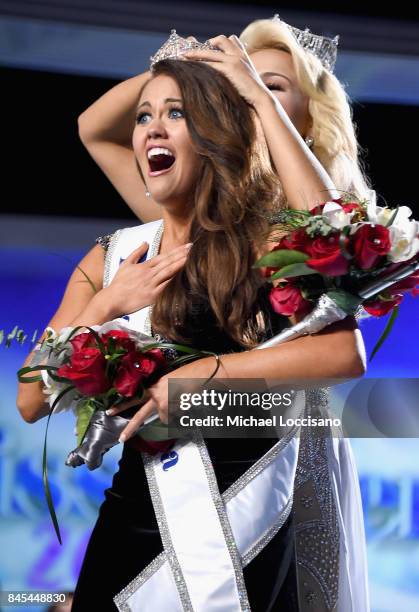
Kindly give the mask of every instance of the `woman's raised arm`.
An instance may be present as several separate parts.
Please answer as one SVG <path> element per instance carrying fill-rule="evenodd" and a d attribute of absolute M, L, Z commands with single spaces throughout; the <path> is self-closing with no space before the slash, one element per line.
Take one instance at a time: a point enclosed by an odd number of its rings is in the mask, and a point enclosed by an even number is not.
<path fill-rule="evenodd" d="M 221 35 L 209 40 L 212 44 L 223 52 L 201 49 L 189 51 L 184 54 L 185 59 L 204 61 L 227 76 L 236 87 L 241 95 L 254 107 L 260 120 L 268 147 L 285 195 L 288 206 L 295 209 L 310 209 L 322 202 L 340 197 L 333 182 L 324 168 L 307 146 L 281 104 L 263 82 L 243 45 L 236 36 L 228 37 Z"/>
<path fill-rule="evenodd" d="M 78 121 L 80 139 L 89 153 L 137 217 L 144 222 L 149 222 L 161 218 L 161 213 L 159 207 L 151 198 L 145 196 L 145 188 L 137 169 L 131 143 L 132 135 L 135 123 L 135 112 L 140 90 L 150 76 L 149 71 L 131 78 L 117 85 L 103 95 L 79 116 Z"/>

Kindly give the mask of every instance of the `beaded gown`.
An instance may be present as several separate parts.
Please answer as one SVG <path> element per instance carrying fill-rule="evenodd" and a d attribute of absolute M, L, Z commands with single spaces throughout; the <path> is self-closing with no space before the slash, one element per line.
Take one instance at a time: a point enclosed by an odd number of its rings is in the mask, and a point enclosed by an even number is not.
<path fill-rule="evenodd" d="M 140 452 L 128 441 L 124 446 L 118 470 L 114 476 L 111 487 L 105 490 L 105 499 L 100 508 L 98 518 L 89 541 L 75 591 L 72 612 L 87 612 L 94 609 L 103 612 L 116 612 L 117 608 L 112 598 L 144 569 L 163 549 L 162 543 Z M 244 579 L 252 612 L 298 612 L 294 543 L 293 513 L 267 545 L 243 570 Z M 212 462 L 221 494 L 277 442 L 277 438 L 230 439 L 206 438 L 207 447 Z M 192 326 L 196 346 L 201 347 L 204 339 L 206 349 L 220 353 L 237 352 L 242 349 L 217 328 L 209 310 L 204 313 L 200 312 Z M 277 333 L 288 324 L 288 319 L 272 313 L 268 318 L 267 338 Z M 261 293 L 260 305 L 267 313 L 271 312 L 265 289 Z M 106 250 L 110 236 L 96 239 Z"/>

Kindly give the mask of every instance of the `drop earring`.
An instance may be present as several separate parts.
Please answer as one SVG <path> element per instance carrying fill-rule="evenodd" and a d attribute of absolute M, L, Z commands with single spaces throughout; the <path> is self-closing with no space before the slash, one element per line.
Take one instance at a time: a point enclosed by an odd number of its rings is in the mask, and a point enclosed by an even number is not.
<path fill-rule="evenodd" d="M 149 191 L 148 190 L 147 188 L 145 191 L 145 193 L 146 197 L 150 197 L 151 195 Z"/>
<path fill-rule="evenodd" d="M 313 147 L 314 142 L 314 138 L 312 136 L 308 136 L 305 138 L 305 142 L 310 149 Z"/>

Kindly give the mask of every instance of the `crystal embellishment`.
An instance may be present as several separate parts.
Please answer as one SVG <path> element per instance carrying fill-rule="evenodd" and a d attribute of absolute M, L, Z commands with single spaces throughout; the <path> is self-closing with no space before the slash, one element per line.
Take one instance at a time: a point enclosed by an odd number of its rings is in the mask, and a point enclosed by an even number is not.
<path fill-rule="evenodd" d="M 337 57 L 337 49 L 339 41 L 339 34 L 333 38 L 334 39 L 311 33 L 309 29 L 301 30 L 282 21 L 278 14 L 275 14 L 272 20 L 276 20 L 282 23 L 291 31 L 295 38 L 302 48 L 316 56 L 327 70 L 333 73 Z"/>
<path fill-rule="evenodd" d="M 166 41 L 150 59 L 150 70 L 152 71 L 157 62 L 167 59 L 178 59 L 184 53 L 188 51 L 197 49 L 202 50 L 207 50 L 222 51 L 215 47 L 208 41 L 202 43 L 185 39 L 177 34 L 175 29 L 172 29 L 169 37 Z"/>

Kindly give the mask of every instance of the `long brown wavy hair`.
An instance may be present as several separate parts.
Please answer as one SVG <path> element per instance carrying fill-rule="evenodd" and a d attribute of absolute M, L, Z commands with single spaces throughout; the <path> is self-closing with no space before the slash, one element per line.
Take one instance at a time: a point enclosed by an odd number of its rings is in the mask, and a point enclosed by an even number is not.
<path fill-rule="evenodd" d="M 165 60 L 155 65 L 153 76 L 166 75 L 172 77 L 178 85 L 182 95 L 185 118 L 191 139 L 201 160 L 201 166 L 193 198 L 194 207 L 189 239 L 193 244 L 184 268 L 176 274 L 160 295 L 153 308 L 151 320 L 154 331 L 172 340 L 187 342 L 191 340 L 191 319 L 197 304 L 207 303 L 214 316 L 216 327 L 242 346 L 250 348 L 260 340 L 265 323 L 258 310 L 258 296 L 262 283 L 260 271 L 252 267 L 255 261 L 257 248 L 262 245 L 269 231 L 268 216 L 274 207 L 278 188 L 278 180 L 270 164 L 268 150 L 256 136 L 256 113 L 240 95 L 232 83 L 220 72 L 201 62 Z"/>

